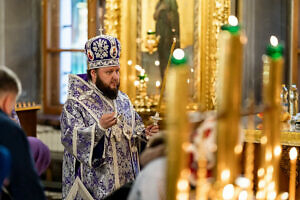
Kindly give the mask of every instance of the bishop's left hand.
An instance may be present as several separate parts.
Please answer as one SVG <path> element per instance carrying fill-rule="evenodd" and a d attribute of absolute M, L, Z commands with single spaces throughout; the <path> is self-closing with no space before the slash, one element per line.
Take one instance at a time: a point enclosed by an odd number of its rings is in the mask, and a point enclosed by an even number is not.
<path fill-rule="evenodd" d="M 159 132 L 159 126 L 157 125 L 150 124 L 152 125 L 147 126 L 145 130 L 146 134 L 146 136 L 150 137 L 154 135 Z"/>

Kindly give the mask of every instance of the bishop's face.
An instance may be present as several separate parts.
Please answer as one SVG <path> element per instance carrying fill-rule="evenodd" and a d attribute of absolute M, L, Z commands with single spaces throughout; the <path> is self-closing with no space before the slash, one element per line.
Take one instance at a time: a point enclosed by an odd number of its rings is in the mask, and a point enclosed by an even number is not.
<path fill-rule="evenodd" d="M 110 98 L 111 99 L 115 99 L 117 96 L 119 88 L 120 82 L 119 72 L 120 68 L 119 66 L 111 66 L 113 67 L 109 67 L 99 68 L 99 69 L 94 71 L 95 75 L 92 77 L 95 77 L 93 81 L 100 91 L 102 91 L 104 95 Z"/>

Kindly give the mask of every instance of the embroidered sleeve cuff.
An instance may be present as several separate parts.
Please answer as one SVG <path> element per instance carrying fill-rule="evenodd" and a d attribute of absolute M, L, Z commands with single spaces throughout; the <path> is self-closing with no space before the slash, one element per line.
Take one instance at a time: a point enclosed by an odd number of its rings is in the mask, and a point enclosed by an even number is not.
<path fill-rule="evenodd" d="M 107 129 L 103 128 L 99 122 L 99 127 L 102 131 L 106 132 Z"/>
<path fill-rule="evenodd" d="M 99 123 L 99 126 L 96 126 L 96 128 L 95 141 L 98 142 L 105 134 L 106 136 L 107 129 L 104 129 Z"/>

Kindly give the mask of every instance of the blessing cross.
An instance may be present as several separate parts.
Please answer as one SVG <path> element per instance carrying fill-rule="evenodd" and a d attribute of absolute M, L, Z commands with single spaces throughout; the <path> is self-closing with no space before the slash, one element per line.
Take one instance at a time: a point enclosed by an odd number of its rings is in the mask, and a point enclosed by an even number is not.
<path fill-rule="evenodd" d="M 99 31 L 101 36 L 103 34 L 103 30 L 105 30 L 101 27 L 103 26 L 100 26 Z"/>

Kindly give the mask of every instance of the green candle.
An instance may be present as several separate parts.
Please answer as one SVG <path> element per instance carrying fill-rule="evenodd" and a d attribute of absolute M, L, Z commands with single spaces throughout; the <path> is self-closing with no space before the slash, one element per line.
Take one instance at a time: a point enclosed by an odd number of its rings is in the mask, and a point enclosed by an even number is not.
<path fill-rule="evenodd" d="M 139 75 L 138 74 L 139 80 L 145 80 L 145 79 L 147 76 L 147 74 L 145 74 L 141 75 L 143 74 Z"/>
<path fill-rule="evenodd" d="M 229 24 L 224 24 L 226 25 L 221 26 L 221 30 L 225 31 L 229 31 L 231 34 L 235 35 L 239 33 L 240 29 L 240 24 L 239 26 L 238 21 L 236 17 L 234 16 L 229 16 L 229 20 L 228 18 Z"/>
<path fill-rule="evenodd" d="M 172 67 L 175 66 L 180 66 L 184 64 L 186 64 L 187 60 L 184 52 L 182 49 L 175 49 L 174 51 L 171 59 Z"/>
<path fill-rule="evenodd" d="M 156 32 L 151 30 L 148 30 L 147 33 L 148 35 L 152 35 L 156 34 Z"/>
<path fill-rule="evenodd" d="M 270 41 L 270 45 L 269 43 L 266 49 L 266 54 L 270 57 L 272 58 L 270 59 L 277 59 L 282 57 L 283 55 L 283 47 L 282 45 L 278 43 L 278 39 L 274 36 L 271 36 Z"/>

